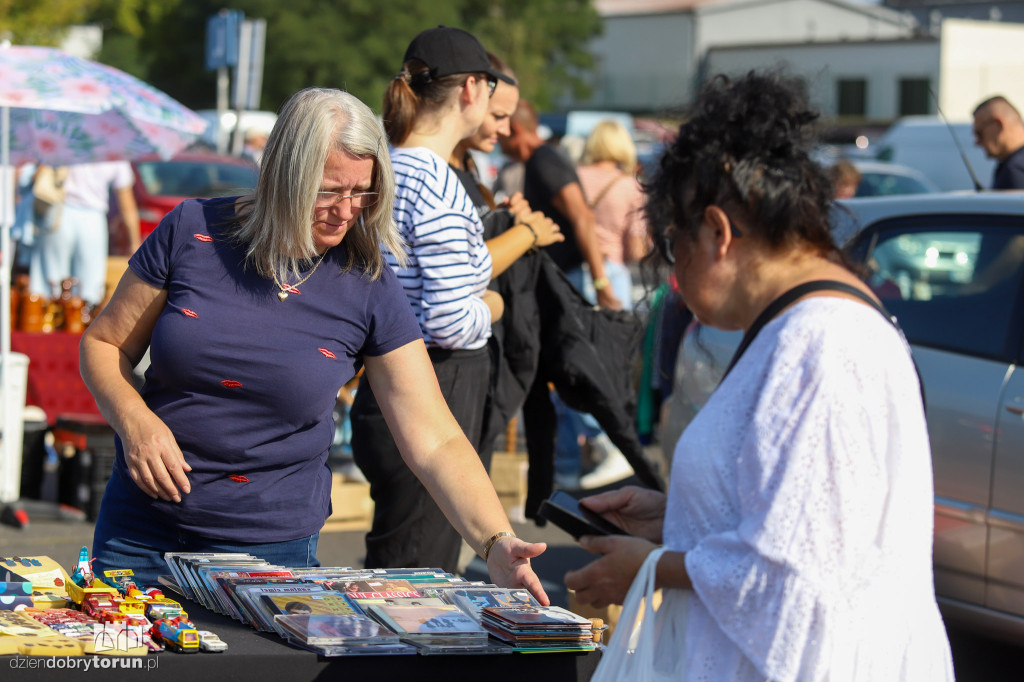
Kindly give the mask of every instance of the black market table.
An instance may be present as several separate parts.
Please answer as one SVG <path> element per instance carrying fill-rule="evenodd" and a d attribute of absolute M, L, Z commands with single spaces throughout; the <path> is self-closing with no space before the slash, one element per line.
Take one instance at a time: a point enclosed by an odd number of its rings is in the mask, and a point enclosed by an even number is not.
<path fill-rule="evenodd" d="M 170 651 L 139 657 L 141 668 L 122 667 L 120 662 L 108 668 L 91 666 L 85 671 L 84 664 L 60 657 L 47 668 L 47 657 L 0 656 L 0 676 L 10 682 L 78 679 L 84 674 L 108 681 L 173 680 L 180 682 L 198 682 L 205 680 L 248 682 L 318 680 L 384 682 L 395 680 L 451 682 L 465 680 L 485 682 L 525 682 L 590 680 L 601 653 L 550 653 L 490 655 L 418 655 L 333 657 L 327 658 L 289 645 L 275 634 L 258 632 L 230 618 L 213 613 L 186 599 L 180 599 L 197 628 L 212 630 L 228 644 L 228 651 L 216 654 L 205 653 L 181 654 Z"/>

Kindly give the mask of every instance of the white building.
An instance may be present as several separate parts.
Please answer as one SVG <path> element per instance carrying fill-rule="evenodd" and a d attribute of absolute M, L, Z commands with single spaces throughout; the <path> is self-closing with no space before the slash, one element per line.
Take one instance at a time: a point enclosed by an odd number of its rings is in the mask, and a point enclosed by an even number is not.
<path fill-rule="evenodd" d="M 644 112 L 668 112 L 688 105 L 700 84 L 716 73 L 738 74 L 757 68 L 783 67 L 807 81 L 813 103 L 827 116 L 843 120 L 888 122 L 903 115 L 936 113 L 936 100 L 945 114 L 953 120 L 966 120 L 977 102 L 997 92 L 1024 104 L 1024 62 L 1024 24 L 948 19 L 926 30 L 911 15 L 883 7 L 836 0 L 594 0 L 604 19 L 604 34 L 592 43 L 598 66 L 593 98 L 576 106 Z"/>

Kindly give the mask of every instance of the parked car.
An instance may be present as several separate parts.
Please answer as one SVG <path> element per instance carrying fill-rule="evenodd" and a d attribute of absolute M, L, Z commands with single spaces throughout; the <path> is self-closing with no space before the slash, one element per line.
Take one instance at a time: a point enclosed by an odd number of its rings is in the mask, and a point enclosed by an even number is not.
<path fill-rule="evenodd" d="M 924 174 L 943 191 L 964 190 L 974 189 L 974 182 L 961 154 L 961 149 L 982 187 L 989 188 L 996 162 L 987 158 L 983 150 L 974 145 L 972 127 L 970 122 L 957 122 L 948 124 L 937 116 L 907 116 L 894 123 L 877 143 L 877 160 L 909 166 Z"/>
<path fill-rule="evenodd" d="M 868 283 L 901 325 L 911 346 L 923 383 L 933 462 L 935 498 L 934 563 L 936 593 L 945 617 L 991 635 L 1019 643 L 1024 635 L 1024 368 L 1024 199 L 1019 193 L 965 193 L 850 200 L 844 204 L 859 227 L 846 246 L 854 259 L 869 266 Z M 714 390 L 742 335 L 692 324 L 680 345 L 673 393 L 665 405 L 662 442 L 672 444 Z"/>
<path fill-rule="evenodd" d="M 923 174 L 911 168 L 897 164 L 855 159 L 851 161 L 861 174 L 861 179 L 856 190 L 855 197 L 878 196 L 889 196 L 907 194 L 919 194 L 940 192 L 939 188 Z"/>
<path fill-rule="evenodd" d="M 132 163 L 136 178 L 133 190 L 134 197 L 138 206 L 141 236 L 144 240 L 155 228 L 163 217 L 179 203 L 187 198 L 198 197 L 207 198 L 251 192 L 256 187 L 257 167 L 250 161 L 230 156 L 199 152 L 183 152 L 166 161 L 157 156 L 145 157 Z M 111 219 L 111 234 L 123 238 L 123 230 L 120 215 L 113 215 Z M 119 243 L 111 252 L 120 253 L 124 251 Z"/>

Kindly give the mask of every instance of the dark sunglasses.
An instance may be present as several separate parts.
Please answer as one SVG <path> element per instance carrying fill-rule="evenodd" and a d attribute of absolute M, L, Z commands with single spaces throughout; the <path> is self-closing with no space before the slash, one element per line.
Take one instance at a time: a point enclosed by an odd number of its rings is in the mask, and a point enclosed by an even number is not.
<path fill-rule="evenodd" d="M 486 80 L 488 84 L 489 90 L 489 98 L 492 98 L 495 92 L 497 86 L 498 80 L 496 77 L 488 75 Z"/>

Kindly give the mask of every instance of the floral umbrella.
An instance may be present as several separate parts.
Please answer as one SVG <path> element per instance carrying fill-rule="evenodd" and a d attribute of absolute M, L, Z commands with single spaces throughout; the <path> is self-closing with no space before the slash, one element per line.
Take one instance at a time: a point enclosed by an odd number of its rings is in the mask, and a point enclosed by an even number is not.
<path fill-rule="evenodd" d="M 7 436 L 20 415 L 20 407 L 8 399 L 11 380 L 9 366 L 10 344 L 10 215 L 13 205 L 13 181 L 9 175 L 11 165 L 33 162 L 56 165 L 132 159 L 155 152 L 166 159 L 195 140 L 207 125 L 206 121 L 170 97 L 134 77 L 108 66 L 72 56 L 52 48 L 0 45 L 0 221 L 0 255 L 0 395 L 2 434 Z M 16 448 L 16 439 L 5 437 L 0 440 L 0 504 L 18 498 L 21 453 Z"/>
<path fill-rule="evenodd" d="M 109 66 L 75 57 L 52 48 L 13 46 L 0 49 L 0 107 L 11 108 L 10 139 L 10 161 L 16 164 L 34 161 L 53 165 L 136 158 L 153 152 L 167 158 L 195 140 L 206 129 L 206 121 L 170 97 L 132 76 Z"/>

